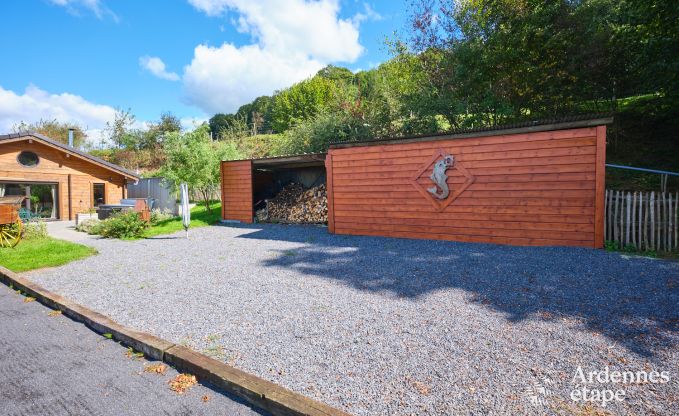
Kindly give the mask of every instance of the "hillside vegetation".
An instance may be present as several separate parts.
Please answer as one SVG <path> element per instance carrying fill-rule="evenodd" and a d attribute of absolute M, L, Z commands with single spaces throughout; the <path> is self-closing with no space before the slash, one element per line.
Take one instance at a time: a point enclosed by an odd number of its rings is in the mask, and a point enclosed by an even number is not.
<path fill-rule="evenodd" d="M 354 73 L 345 68 L 328 66 L 312 77 L 269 96 L 262 96 L 243 106 L 234 114 L 217 114 L 210 119 L 210 129 L 219 140 L 235 141 L 244 155 L 251 157 L 325 151 L 330 142 L 436 133 L 463 128 L 490 126 L 527 120 L 555 118 L 576 114 L 613 114 L 615 122 L 609 129 L 608 162 L 679 171 L 679 39 L 679 9 L 671 0 L 640 2 L 605 0 L 557 1 L 499 0 L 430 1 L 421 0 L 411 4 L 409 25 L 402 33 L 402 38 L 388 42 L 393 58 L 373 69 Z M 645 189 L 657 189 L 658 176 L 610 171 L 609 184 Z M 678 187 L 679 181 L 672 179 L 669 186 Z"/>

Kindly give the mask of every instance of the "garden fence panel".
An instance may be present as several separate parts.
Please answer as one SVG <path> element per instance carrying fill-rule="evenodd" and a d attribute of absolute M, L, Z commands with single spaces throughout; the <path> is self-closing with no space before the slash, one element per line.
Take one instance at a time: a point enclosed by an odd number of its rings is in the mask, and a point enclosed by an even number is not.
<path fill-rule="evenodd" d="M 168 210 L 174 213 L 178 211 L 177 204 L 177 198 L 176 193 L 172 192 L 171 188 L 164 182 L 164 178 L 145 178 L 140 180 L 135 184 L 128 184 L 128 198 L 152 198 L 155 200 L 154 209 L 158 208 L 162 210 Z"/>
<path fill-rule="evenodd" d="M 605 237 L 607 241 L 618 243 L 621 248 L 632 247 L 637 250 L 664 252 L 670 252 L 679 251 L 679 193 L 636 192 L 612 190 L 606 190 L 605 199 Z"/>

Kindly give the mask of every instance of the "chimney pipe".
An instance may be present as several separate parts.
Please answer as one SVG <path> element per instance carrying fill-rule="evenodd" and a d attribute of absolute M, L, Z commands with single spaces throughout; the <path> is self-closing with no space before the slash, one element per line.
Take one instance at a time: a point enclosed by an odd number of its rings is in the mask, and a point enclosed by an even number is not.
<path fill-rule="evenodd" d="M 73 147 L 74 139 L 74 130 L 73 128 L 69 128 L 68 131 L 68 145 L 71 147 Z"/>

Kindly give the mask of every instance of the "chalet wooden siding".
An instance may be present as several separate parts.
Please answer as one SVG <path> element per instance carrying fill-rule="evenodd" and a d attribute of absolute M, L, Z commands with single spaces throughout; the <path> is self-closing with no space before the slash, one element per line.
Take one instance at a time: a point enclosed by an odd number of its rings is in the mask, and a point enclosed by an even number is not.
<path fill-rule="evenodd" d="M 68 154 L 61 150 L 43 143 L 38 140 L 19 140 L 8 142 L 0 142 L 0 181 L 15 182 L 49 183 L 58 185 L 58 218 L 63 220 L 74 219 L 77 213 L 86 212 L 93 207 L 92 183 L 103 183 L 105 188 L 105 195 L 106 203 L 118 203 L 124 195 L 127 178 L 123 175 L 77 156 Z M 33 167 L 24 167 L 18 164 L 17 157 L 21 151 L 31 151 L 37 154 L 40 159 L 39 165 Z"/>
<path fill-rule="evenodd" d="M 222 208 L 222 218 L 225 220 L 231 220 L 249 223 L 253 223 L 253 169 L 251 160 L 244 161 L 227 161 L 221 163 L 221 186 Z"/>
<path fill-rule="evenodd" d="M 604 170 L 605 166 L 605 125 L 561 130 L 456 138 L 439 138 L 331 148 L 326 161 L 328 178 L 329 230 L 339 234 L 366 235 L 539 246 L 548 245 L 603 247 Z M 455 198 L 447 201 L 448 205 L 439 203 L 425 190 L 434 185 L 430 179 L 434 162 L 446 154 L 454 155 L 456 165 L 446 171 L 447 182 Z"/>

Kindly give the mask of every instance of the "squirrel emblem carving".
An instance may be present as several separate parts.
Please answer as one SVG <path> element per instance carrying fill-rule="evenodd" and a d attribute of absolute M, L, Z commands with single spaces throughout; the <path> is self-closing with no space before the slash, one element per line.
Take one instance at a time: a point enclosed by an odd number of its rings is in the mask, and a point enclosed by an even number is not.
<path fill-rule="evenodd" d="M 452 168 L 455 162 L 453 155 L 446 155 L 435 163 L 430 179 L 434 182 L 435 186 L 427 189 L 428 192 L 438 199 L 442 200 L 448 198 L 450 191 L 447 182 L 448 176 L 445 174 L 447 169 Z M 441 192 L 438 191 L 440 187 Z"/>

